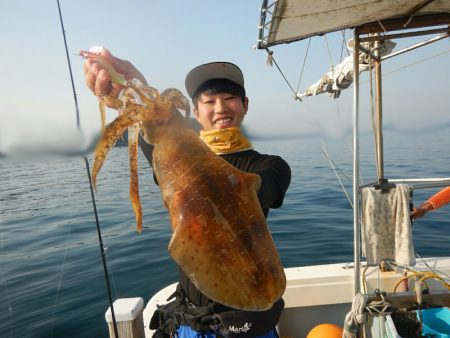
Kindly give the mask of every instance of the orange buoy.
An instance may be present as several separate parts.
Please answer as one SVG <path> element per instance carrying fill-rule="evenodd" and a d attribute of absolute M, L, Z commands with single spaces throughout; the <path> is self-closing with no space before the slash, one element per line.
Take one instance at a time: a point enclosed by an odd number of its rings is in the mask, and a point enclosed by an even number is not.
<path fill-rule="evenodd" d="M 309 331 L 307 338 L 340 338 L 342 337 L 343 329 L 340 327 L 334 324 L 325 323 L 323 324 L 319 324 Z"/>

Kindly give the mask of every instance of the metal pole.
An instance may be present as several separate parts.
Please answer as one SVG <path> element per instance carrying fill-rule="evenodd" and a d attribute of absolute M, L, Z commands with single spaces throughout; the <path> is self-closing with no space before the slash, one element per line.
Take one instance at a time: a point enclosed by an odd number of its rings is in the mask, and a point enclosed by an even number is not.
<path fill-rule="evenodd" d="M 382 76 L 380 56 L 381 56 L 380 47 L 381 49 L 381 44 L 378 39 L 375 43 L 375 56 L 378 58 L 374 60 L 375 68 L 376 101 L 375 122 L 375 132 L 376 148 L 377 170 L 377 176 L 380 183 L 384 178 L 384 163 L 383 144 L 382 121 Z"/>
<path fill-rule="evenodd" d="M 418 43 L 414 45 L 395 52 L 384 56 L 380 58 L 382 61 L 401 54 L 410 51 L 421 47 L 449 37 L 449 36 L 448 32 L 447 34 L 443 34 L 428 40 Z"/>
<path fill-rule="evenodd" d="M 354 33 L 353 63 L 354 83 L 353 108 L 353 198 L 354 238 L 354 294 L 356 295 L 360 290 L 360 242 L 359 209 L 359 176 L 360 178 L 359 169 L 359 43 L 359 34 L 357 28 L 355 28 Z"/>

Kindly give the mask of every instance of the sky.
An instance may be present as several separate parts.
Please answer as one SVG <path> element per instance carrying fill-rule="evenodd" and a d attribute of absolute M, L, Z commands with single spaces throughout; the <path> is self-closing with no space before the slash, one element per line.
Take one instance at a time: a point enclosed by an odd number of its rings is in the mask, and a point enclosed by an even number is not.
<path fill-rule="evenodd" d="M 82 68 L 83 60 L 77 55 L 77 51 L 99 45 L 107 48 L 118 57 L 130 61 L 144 74 L 151 85 L 161 90 L 172 86 L 184 91 L 184 78 L 188 71 L 199 64 L 214 61 L 229 61 L 238 64 L 244 72 L 247 93 L 250 101 L 249 111 L 243 124 L 251 134 L 259 136 L 306 136 L 315 134 L 335 138 L 347 133 L 351 127 L 352 89 L 343 92 L 340 99 L 334 100 L 325 95 L 306 99 L 302 102 L 294 100 L 293 94 L 277 69 L 266 65 L 267 52 L 255 49 L 258 32 L 260 0 L 234 0 L 222 1 L 200 0 L 131 0 L 126 2 L 114 0 L 60 0 L 79 109 L 82 133 L 77 130 L 75 105 L 56 0 L 0 0 L 0 73 L 3 81 L 0 81 L 0 153 L 12 154 L 20 149 L 81 150 L 90 148 L 100 126 L 97 100 L 85 86 Z M 450 123 L 450 39 L 445 40 L 410 53 L 399 61 L 389 61 L 383 64 L 383 71 L 390 74 L 384 80 L 384 124 L 392 128 L 407 129 L 433 128 Z M 332 34 L 325 38 L 313 39 L 305 62 L 307 41 L 272 48 L 275 59 L 293 87 L 297 88 L 301 74 L 300 89 L 315 82 L 333 65 L 339 64 L 341 51 L 342 35 Z M 369 118 L 367 113 L 361 119 L 362 128 L 366 128 Z M 404 66 L 419 60 L 427 60 L 410 67 Z M 362 92 L 368 92 L 368 82 L 362 85 Z M 114 118 L 113 112 L 108 112 L 108 120 Z"/>

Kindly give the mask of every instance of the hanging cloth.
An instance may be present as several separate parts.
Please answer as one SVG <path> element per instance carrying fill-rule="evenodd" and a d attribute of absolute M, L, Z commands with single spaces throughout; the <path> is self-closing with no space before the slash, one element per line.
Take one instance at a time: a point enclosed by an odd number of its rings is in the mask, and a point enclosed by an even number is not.
<path fill-rule="evenodd" d="M 397 184 L 396 186 L 385 192 L 374 187 L 367 187 L 362 189 L 362 252 L 369 265 L 379 264 L 382 259 L 390 259 L 395 260 L 398 264 L 411 265 L 415 265 L 415 256 L 412 237 L 410 214 L 410 186 L 403 184 Z"/>

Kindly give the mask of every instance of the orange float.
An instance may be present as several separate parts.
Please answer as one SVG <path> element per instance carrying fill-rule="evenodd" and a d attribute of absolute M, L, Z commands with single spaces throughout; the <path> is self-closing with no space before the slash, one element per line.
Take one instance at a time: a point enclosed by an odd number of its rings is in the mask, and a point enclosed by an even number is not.
<path fill-rule="evenodd" d="M 340 327 L 334 324 L 325 323 L 323 324 L 319 324 L 309 331 L 307 338 L 340 338 L 342 337 L 343 329 Z"/>

